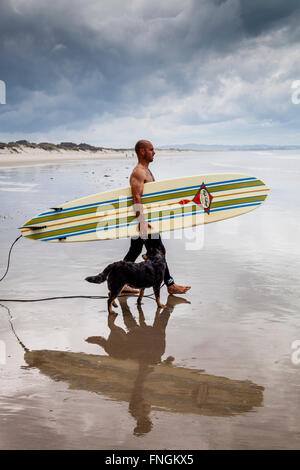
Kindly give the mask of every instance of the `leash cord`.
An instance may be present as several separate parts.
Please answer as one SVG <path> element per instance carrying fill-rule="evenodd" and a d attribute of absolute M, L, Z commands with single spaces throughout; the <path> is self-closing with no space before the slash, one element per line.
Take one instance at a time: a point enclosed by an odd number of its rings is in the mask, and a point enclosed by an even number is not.
<path fill-rule="evenodd" d="M 83 296 L 78 295 L 80 296 L 60 296 L 43 298 L 35 299 L 0 299 L 0 302 L 36 302 L 53 300 L 58 299 L 64 299 L 79 298 L 100 299 L 108 299 L 108 296 L 87 296 L 81 295 Z M 152 296 L 154 294 L 148 294 L 150 295 L 146 295 L 142 296 L 145 297 L 150 298 L 154 300 Z M 120 295 L 117 297 L 128 297 L 128 294 L 122 294 L 124 295 Z M 131 293 L 130 297 L 139 297 L 136 295 L 132 295 Z"/>
<path fill-rule="evenodd" d="M 108 299 L 108 296 L 87 296 L 81 295 L 83 296 L 61 296 L 51 297 L 36 299 L 0 299 L 0 301 L 7 302 L 35 302 L 52 300 L 59 299 L 83 298 L 96 299 Z M 8 261 L 6 270 L 4 274 L 0 280 L 0 282 L 5 278 L 9 270 L 10 265 L 10 261 L 12 249 L 13 247 L 22 236 L 23 235 L 19 235 L 12 244 L 9 251 L 8 257 Z M 152 297 L 153 293 L 148 295 L 144 295 L 143 297 L 154 298 Z M 118 297 L 124 297 L 128 295 L 126 295 L 121 295 Z M 136 295 L 130 295 L 136 297 L 138 296 Z"/>
<path fill-rule="evenodd" d="M 11 246 L 9 252 L 8 257 L 8 261 L 6 270 L 4 274 L 0 280 L 0 282 L 5 278 L 8 272 L 10 265 L 10 260 L 12 249 L 13 247 L 16 243 L 22 236 L 21 234 L 20 236 L 16 238 L 16 239 Z"/>

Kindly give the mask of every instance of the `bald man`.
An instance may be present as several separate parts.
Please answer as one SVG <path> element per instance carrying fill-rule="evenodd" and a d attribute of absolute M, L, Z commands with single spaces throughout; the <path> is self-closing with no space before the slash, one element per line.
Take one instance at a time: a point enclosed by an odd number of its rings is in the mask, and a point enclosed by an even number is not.
<path fill-rule="evenodd" d="M 131 239 L 130 249 L 124 259 L 126 261 L 130 261 L 134 262 L 140 254 L 144 244 L 147 250 L 153 245 L 159 245 L 165 254 L 166 251 L 159 234 L 152 238 L 148 234 L 148 230 L 152 226 L 144 219 L 142 197 L 144 188 L 144 184 L 155 181 L 153 175 L 149 168 L 149 164 L 154 160 L 155 151 L 151 142 L 146 140 L 140 140 L 136 143 L 135 150 L 138 161 L 137 165 L 133 170 L 130 177 L 130 182 L 133 200 L 136 216 L 139 220 L 139 229 L 140 237 Z M 182 286 L 175 284 L 174 280 L 171 276 L 167 265 L 166 266 L 164 281 L 167 287 L 169 294 L 185 294 L 190 288 L 190 286 Z M 124 286 L 123 291 L 121 292 L 138 293 L 139 291 L 128 286 Z"/>

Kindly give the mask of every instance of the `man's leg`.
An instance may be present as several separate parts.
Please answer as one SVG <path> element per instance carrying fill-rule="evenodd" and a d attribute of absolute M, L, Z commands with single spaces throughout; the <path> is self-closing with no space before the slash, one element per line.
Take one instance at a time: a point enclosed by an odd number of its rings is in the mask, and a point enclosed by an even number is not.
<path fill-rule="evenodd" d="M 128 252 L 124 258 L 124 261 L 130 261 L 134 262 L 137 259 L 141 252 L 143 247 L 144 241 L 144 240 L 139 237 L 137 238 L 132 238 L 130 243 L 130 247 Z M 123 288 L 122 292 L 124 293 L 128 293 L 135 294 L 139 293 L 139 290 L 133 288 L 127 285 L 126 284 Z"/>
<path fill-rule="evenodd" d="M 166 262 L 166 267 L 165 271 L 164 282 L 167 287 L 169 295 L 170 294 L 182 294 L 187 292 L 190 288 L 190 286 L 182 286 L 175 284 L 175 282 L 169 271 L 169 269 L 167 264 Z M 159 247 L 163 252 L 165 256 L 166 254 L 166 250 L 162 242 L 160 234 L 157 238 L 153 238 L 152 239 L 150 234 L 147 241 L 146 239 L 145 245 L 147 249 L 151 247 L 152 246 L 159 246 Z"/>
<path fill-rule="evenodd" d="M 130 243 L 130 247 L 128 252 L 124 258 L 124 261 L 130 261 L 134 262 L 141 253 L 144 244 L 144 240 L 142 238 L 138 237 L 139 238 L 132 238 Z"/>

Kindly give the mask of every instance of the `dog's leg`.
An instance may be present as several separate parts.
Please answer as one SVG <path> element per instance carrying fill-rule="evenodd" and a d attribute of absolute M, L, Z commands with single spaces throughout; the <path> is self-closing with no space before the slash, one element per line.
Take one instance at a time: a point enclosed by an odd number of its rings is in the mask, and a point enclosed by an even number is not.
<path fill-rule="evenodd" d="M 163 308 L 164 306 L 160 301 L 160 285 L 155 285 L 157 286 L 153 286 L 154 294 L 156 299 L 157 307 L 159 308 Z"/>
<path fill-rule="evenodd" d="M 117 307 L 119 307 L 118 306 L 115 301 L 115 300 L 119 295 L 121 292 L 124 285 L 125 284 L 112 285 L 112 281 L 109 277 L 108 279 L 108 286 L 109 290 L 108 297 L 108 310 L 110 314 L 115 314 L 117 313 L 112 310 L 112 306 Z"/>
<path fill-rule="evenodd" d="M 137 301 L 138 305 L 141 305 L 143 296 L 144 294 L 145 289 L 141 289 L 140 292 L 139 296 Z"/>
<path fill-rule="evenodd" d="M 111 314 L 115 314 L 117 313 L 113 311 L 112 306 L 117 307 L 115 300 L 117 297 L 117 295 L 115 295 L 110 292 L 109 291 L 109 295 L 107 303 L 108 307 L 108 313 Z"/>
<path fill-rule="evenodd" d="M 107 280 L 108 290 L 109 288 L 108 297 L 108 312 L 111 314 L 118 314 L 112 310 L 112 306 L 117 307 L 119 307 L 118 306 L 115 301 L 116 297 L 117 298 L 121 291 L 123 286 L 117 285 L 115 285 L 113 281 L 113 277 L 112 273 L 109 273 Z"/>

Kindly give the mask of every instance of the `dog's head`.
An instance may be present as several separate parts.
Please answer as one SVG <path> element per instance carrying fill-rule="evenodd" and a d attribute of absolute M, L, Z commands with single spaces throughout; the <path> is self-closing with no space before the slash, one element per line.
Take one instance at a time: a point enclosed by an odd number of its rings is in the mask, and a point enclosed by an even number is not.
<path fill-rule="evenodd" d="M 160 246 L 152 246 L 147 250 L 146 254 L 143 254 L 142 256 L 144 260 L 156 258 L 154 257 L 163 257 L 165 260 L 165 256 L 164 252 Z"/>

